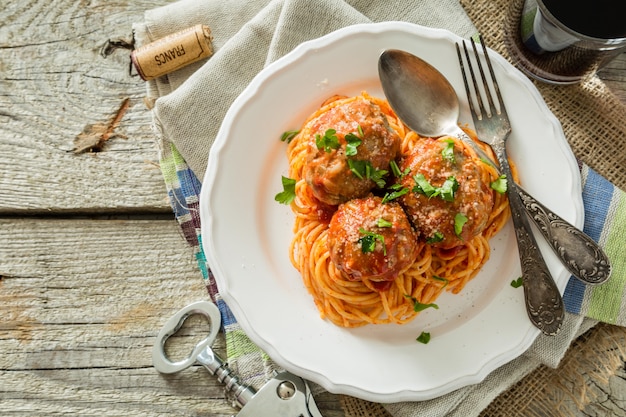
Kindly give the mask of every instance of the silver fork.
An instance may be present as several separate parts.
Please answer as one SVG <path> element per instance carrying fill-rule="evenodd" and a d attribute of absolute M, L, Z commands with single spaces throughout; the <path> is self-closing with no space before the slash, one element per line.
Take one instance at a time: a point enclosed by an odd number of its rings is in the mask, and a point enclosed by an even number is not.
<path fill-rule="evenodd" d="M 480 36 L 480 42 L 493 86 L 493 92 L 488 83 L 475 42 L 471 42 L 476 62 L 487 102 L 481 97 L 479 85 L 465 40 L 463 43 L 463 55 L 457 42 L 456 48 L 474 124 L 478 138 L 492 147 L 500 165 L 500 169 L 507 179 L 507 191 L 519 252 L 527 313 L 532 323 L 546 335 L 555 335 L 560 329 L 564 316 L 564 308 L 562 298 L 536 242 L 521 199 L 517 191 L 517 184 L 513 181 L 506 151 L 506 141 L 512 130 L 505 107 L 484 42 Z M 472 97 L 477 101 L 475 106 Z M 468 80 L 468 71 L 471 84 Z"/>

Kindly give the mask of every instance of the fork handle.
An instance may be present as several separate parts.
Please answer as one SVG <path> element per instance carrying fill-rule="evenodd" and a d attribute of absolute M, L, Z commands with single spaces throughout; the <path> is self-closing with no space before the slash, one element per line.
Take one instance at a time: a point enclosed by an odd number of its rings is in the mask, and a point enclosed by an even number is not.
<path fill-rule="evenodd" d="M 555 335 L 560 330 L 564 317 L 564 304 L 558 288 L 552 277 L 534 237 L 529 221 L 525 214 L 525 209 L 518 191 L 518 187 L 513 181 L 509 181 L 507 190 L 513 223 L 518 246 L 522 272 L 522 278 L 525 297 L 526 308 L 530 321 L 546 335 Z M 510 179 L 512 177 L 503 142 L 492 145 L 497 156 L 502 172 Z"/>
<path fill-rule="evenodd" d="M 532 219 L 563 264 L 573 275 L 585 283 L 595 285 L 603 283 L 611 276 L 611 266 L 608 257 L 599 245 L 583 232 L 554 213 L 525 191 L 521 186 L 517 185 L 516 187 L 522 203 L 528 215 Z"/>

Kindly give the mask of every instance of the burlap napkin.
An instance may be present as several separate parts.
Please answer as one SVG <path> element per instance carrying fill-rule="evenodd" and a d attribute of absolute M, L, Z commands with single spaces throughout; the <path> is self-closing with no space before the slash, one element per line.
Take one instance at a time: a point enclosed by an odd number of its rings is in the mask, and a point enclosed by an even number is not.
<path fill-rule="evenodd" d="M 198 197 L 210 147 L 228 107 L 255 75 L 265 66 L 287 53 L 300 43 L 352 24 L 394 20 L 401 20 L 433 27 L 445 28 L 463 37 L 474 34 L 476 29 L 461 6 L 454 0 L 420 2 L 416 5 L 408 1 L 385 2 L 328 0 L 324 1 L 292 0 L 229 2 L 207 0 L 203 1 L 180 1 L 165 7 L 146 12 L 144 21 L 133 26 L 138 46 L 198 23 L 206 24 L 212 29 L 216 53 L 213 57 L 148 83 L 148 97 L 156 100 L 153 110 L 154 126 L 161 152 L 160 158 L 165 180 L 175 212 L 187 239 L 195 248 L 199 263 L 211 295 L 222 311 L 226 333 L 229 362 L 246 382 L 259 387 L 275 365 L 247 339 L 221 299 L 202 252 L 199 226 Z M 430 401 L 379 405 L 356 402 L 367 409 L 350 415 L 437 416 L 475 416 L 500 393 L 541 364 L 556 367 L 573 339 L 596 322 L 579 315 L 567 314 L 563 330 L 555 337 L 540 337 L 524 355 L 495 371 L 479 384 L 464 388 Z"/>

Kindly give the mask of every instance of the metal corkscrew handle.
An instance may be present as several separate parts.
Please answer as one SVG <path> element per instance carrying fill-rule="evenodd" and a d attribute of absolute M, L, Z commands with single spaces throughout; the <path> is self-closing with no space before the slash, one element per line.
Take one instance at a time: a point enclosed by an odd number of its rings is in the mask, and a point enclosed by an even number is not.
<path fill-rule="evenodd" d="M 216 376 L 219 382 L 223 383 L 227 391 L 232 395 L 234 406 L 242 409 L 254 396 L 257 392 L 253 388 L 241 383 L 228 366 L 211 348 L 220 328 L 221 316 L 219 309 L 212 303 L 205 301 L 199 301 L 191 304 L 180 310 L 167 321 L 157 336 L 157 340 L 153 347 L 152 353 L 153 365 L 159 372 L 168 374 L 178 372 L 197 362 L 203 365 L 211 375 Z M 189 357 L 177 362 L 172 362 L 167 356 L 164 349 L 166 340 L 179 330 L 187 318 L 197 314 L 207 317 L 210 327 L 210 334 L 196 345 Z"/>
<path fill-rule="evenodd" d="M 507 190 L 513 223 L 518 246 L 521 265 L 526 307 L 529 318 L 534 325 L 547 335 L 555 335 L 560 330 L 564 317 L 564 304 L 558 288 L 550 273 L 533 234 L 516 184 L 512 181 L 508 181 L 508 186 Z M 497 156 L 502 171 L 508 178 L 512 178 L 510 167 L 507 160 L 503 142 L 492 146 Z"/>
<path fill-rule="evenodd" d="M 528 215 L 532 219 L 563 264 L 573 275 L 585 283 L 595 285 L 603 283 L 610 277 L 611 271 L 610 261 L 602 249 L 587 235 L 577 228 L 561 218 L 538 201 L 519 186 L 517 187 L 521 202 Z"/>
<path fill-rule="evenodd" d="M 211 375 L 215 376 L 224 386 L 235 407 L 242 409 L 235 417 L 281 416 L 288 417 L 304 416 L 315 417 L 322 417 L 313 397 L 312 393 L 307 381 L 287 371 L 275 372 L 274 377 L 265 383 L 257 392 L 254 388 L 241 383 L 228 366 L 211 348 L 220 327 L 221 318 L 219 309 L 212 303 L 205 301 L 199 301 L 191 304 L 180 310 L 166 322 L 158 335 L 152 351 L 153 366 L 161 373 L 174 373 L 182 370 L 196 363 L 203 365 Z M 180 329 L 186 319 L 195 314 L 203 315 L 207 318 L 210 326 L 210 334 L 195 346 L 190 356 L 178 362 L 172 362 L 167 356 L 164 349 L 166 340 Z"/>

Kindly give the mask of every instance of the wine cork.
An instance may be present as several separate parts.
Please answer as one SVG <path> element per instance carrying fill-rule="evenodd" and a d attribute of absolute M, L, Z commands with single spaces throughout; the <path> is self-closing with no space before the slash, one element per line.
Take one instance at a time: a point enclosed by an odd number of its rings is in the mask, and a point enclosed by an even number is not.
<path fill-rule="evenodd" d="M 172 72 L 192 63 L 212 55 L 213 49 L 211 44 L 212 38 L 209 26 L 199 24 L 172 34 L 143 46 L 131 52 L 131 62 L 143 80 L 150 80 Z"/>

